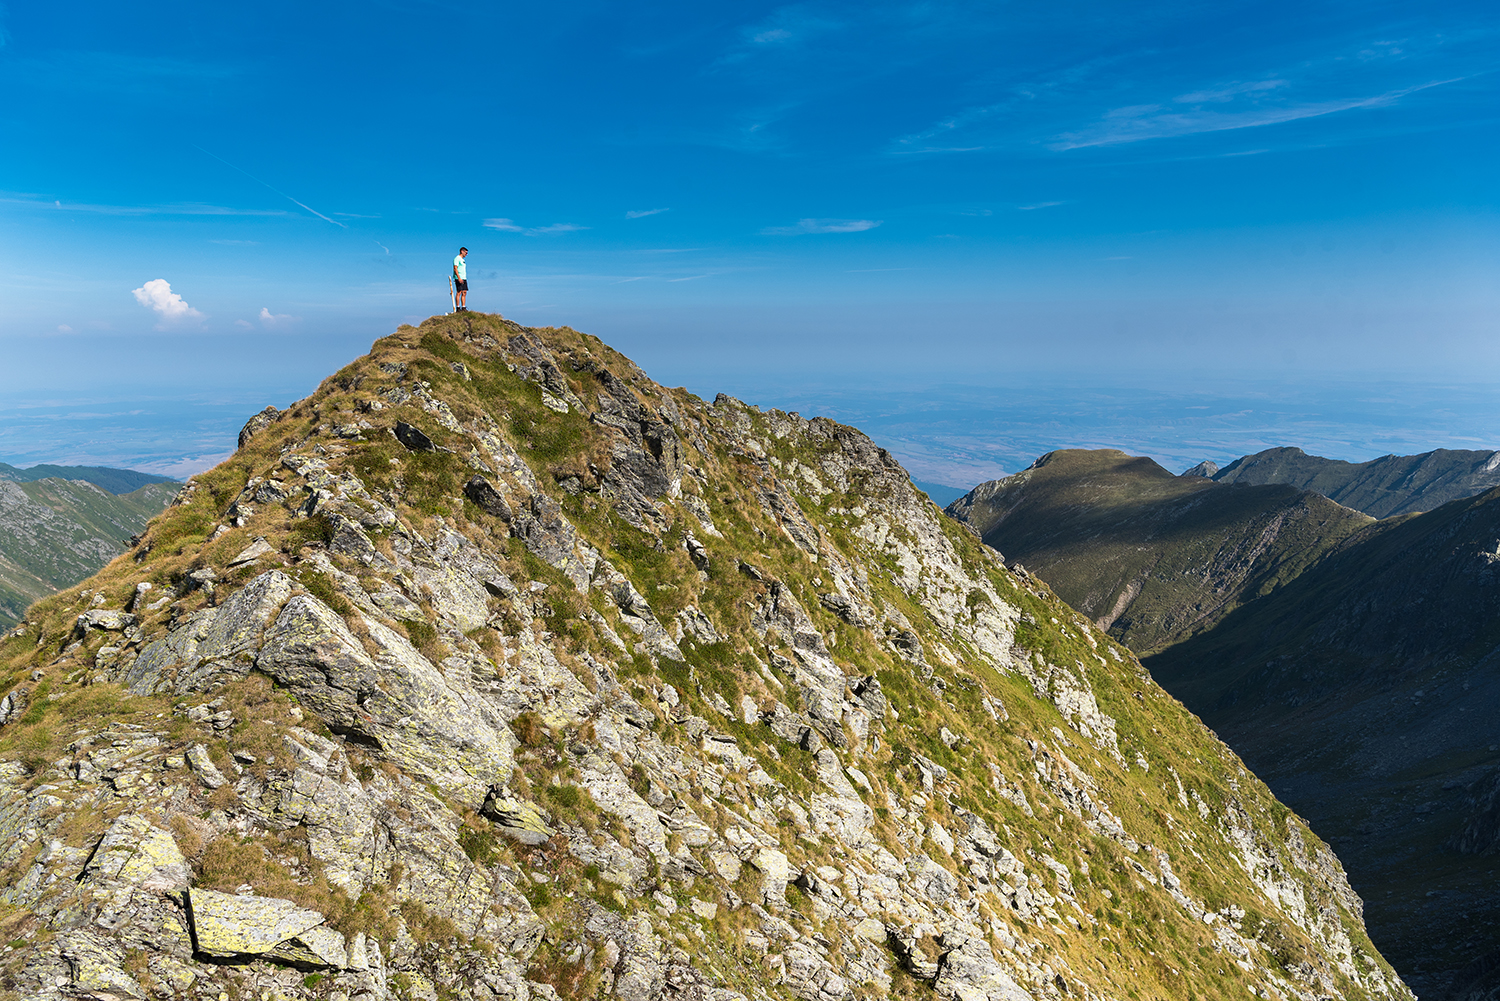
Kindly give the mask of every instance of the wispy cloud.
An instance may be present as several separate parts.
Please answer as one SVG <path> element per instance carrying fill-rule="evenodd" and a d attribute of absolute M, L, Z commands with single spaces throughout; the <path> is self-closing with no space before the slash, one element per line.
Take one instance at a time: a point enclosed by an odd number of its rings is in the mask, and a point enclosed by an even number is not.
<path fill-rule="evenodd" d="M 882 220 L 805 218 L 798 221 L 796 225 L 784 227 L 768 227 L 759 231 L 764 235 L 792 235 L 849 233 L 866 231 L 881 225 Z"/>
<path fill-rule="evenodd" d="M 158 314 L 164 323 L 174 323 L 187 320 L 204 319 L 204 314 L 189 305 L 179 294 L 172 291 L 170 283 L 166 279 L 159 278 L 145 282 L 142 287 L 132 290 L 132 294 L 140 304 Z"/>
<path fill-rule="evenodd" d="M 261 324 L 268 328 L 274 328 L 296 322 L 301 318 L 285 314 L 272 314 L 268 308 L 263 307 L 258 315 Z"/>
<path fill-rule="evenodd" d="M 1412 94 L 1457 82 L 1462 78 L 1452 78 L 1423 83 L 1370 96 L 1268 106 L 1259 104 L 1242 110 L 1222 111 L 1199 107 L 1183 112 L 1160 104 L 1126 106 L 1107 112 L 1098 123 L 1088 128 L 1059 135 L 1048 146 L 1060 151 L 1268 126 L 1363 109 L 1387 107 Z M 1230 88 L 1184 95 L 1173 103 L 1204 95 L 1208 103 L 1221 103 L 1237 96 L 1264 92 L 1265 88 L 1254 90 Z"/>
<path fill-rule="evenodd" d="M 550 225 L 537 227 L 525 227 L 508 218 L 490 218 L 483 221 L 482 225 L 486 228 L 504 232 L 513 232 L 531 236 L 558 234 L 586 230 L 590 227 L 569 223 L 555 223 Z"/>
<path fill-rule="evenodd" d="M 632 220 L 652 216 L 670 211 L 670 208 L 657 208 L 648 210 L 632 210 L 625 213 L 626 218 Z"/>
<path fill-rule="evenodd" d="M 1287 87 L 1289 82 L 1283 79 L 1267 79 L 1263 80 L 1235 83 L 1211 89 L 1196 91 L 1174 97 L 1174 102 L 1187 104 L 1226 103 L 1246 94 L 1258 94 Z"/>
<path fill-rule="evenodd" d="M 122 216 L 175 215 L 204 216 L 251 216 L 262 217 L 285 216 L 291 214 L 283 210 L 245 209 L 200 203 L 180 203 L 156 205 L 115 205 L 91 203 L 65 202 L 59 199 L 47 199 L 31 196 L 10 196 L 0 196 L 0 204 L 28 206 L 43 209 Z"/>
<path fill-rule="evenodd" d="M 1065 201 L 1046 201 L 1042 202 L 1017 206 L 1017 211 L 1033 211 L 1057 206 L 1065 204 Z"/>
<path fill-rule="evenodd" d="M 208 242 L 220 245 L 233 246 L 252 246 L 259 245 L 259 241 L 227 239 L 213 239 Z"/>

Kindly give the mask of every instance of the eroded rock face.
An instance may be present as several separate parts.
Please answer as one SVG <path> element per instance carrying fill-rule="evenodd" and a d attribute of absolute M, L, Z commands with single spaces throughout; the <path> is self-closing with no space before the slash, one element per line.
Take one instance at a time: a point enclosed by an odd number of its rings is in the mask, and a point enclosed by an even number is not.
<path fill-rule="evenodd" d="M 247 439 L 239 460 L 260 465 L 220 511 L 207 491 L 185 491 L 178 516 L 218 519 L 214 543 L 157 566 L 147 538 L 139 566 L 164 592 L 118 631 L 114 608 L 58 604 L 42 638 L 20 636 L 4 655 L 35 657 L 40 675 L 0 699 L 0 742 L 22 733 L 29 706 L 112 699 L 108 716 L 76 715 L 77 733 L 0 767 L 0 890 L 23 941 L 0 986 L 49 1001 L 87 997 L 438 999 L 626 998 L 851 1000 L 885 995 L 902 976 L 962 1001 L 1129 997 L 1141 969 L 1196 970 L 1195 991 L 1284 997 L 1410 997 L 1361 936 L 1357 901 L 1331 857 L 1214 739 L 1149 683 L 1135 660 L 937 513 L 888 454 L 850 427 L 662 389 L 595 340 L 470 314 L 397 337 Z M 389 438 L 398 423 L 434 446 L 415 456 Z M 1142 735 L 1171 730 L 1171 749 Z"/>
<path fill-rule="evenodd" d="M 255 665 L 285 685 L 335 732 L 378 746 L 386 758 L 432 778 L 473 807 L 483 803 L 490 784 L 508 781 L 513 761 L 509 748 L 513 740 L 496 710 L 462 689 L 455 690 L 403 635 L 377 621 L 361 620 L 377 650 L 369 655 L 341 617 L 311 596 L 296 596 L 287 603 L 268 633 Z"/>

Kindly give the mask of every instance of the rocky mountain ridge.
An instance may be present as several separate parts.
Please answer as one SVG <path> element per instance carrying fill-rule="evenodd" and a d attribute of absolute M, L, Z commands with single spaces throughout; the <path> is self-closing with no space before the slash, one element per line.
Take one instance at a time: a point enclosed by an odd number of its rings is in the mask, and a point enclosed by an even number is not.
<path fill-rule="evenodd" d="M 1222 469 L 1205 463 L 1185 473 L 1211 477 L 1215 482 L 1252 485 L 1285 484 L 1319 493 L 1343 505 L 1378 518 L 1429 511 L 1457 499 L 1473 496 L 1500 486 L 1500 451 L 1439 449 L 1415 455 L 1387 455 L 1358 464 L 1309 455 L 1295 447 L 1279 447 L 1242 457 Z"/>
<path fill-rule="evenodd" d="M 594 337 L 466 313 L 400 329 L 284 413 L 269 408 L 248 423 L 234 458 L 189 482 L 133 549 L 86 583 L 37 604 L 0 645 L 0 900 L 0 991 L 27 998 L 660 998 L 1181 998 L 1411 997 L 1370 943 L 1338 859 L 1121 647 L 936 510 L 889 455 L 851 427 L 662 388 Z"/>

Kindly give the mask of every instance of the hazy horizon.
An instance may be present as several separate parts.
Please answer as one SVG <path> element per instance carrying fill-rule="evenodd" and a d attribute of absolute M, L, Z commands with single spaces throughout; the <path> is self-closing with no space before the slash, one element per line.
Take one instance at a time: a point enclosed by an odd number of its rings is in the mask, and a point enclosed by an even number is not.
<path fill-rule="evenodd" d="M 243 9 L 163 2 L 151 14 L 89 0 L 80 6 L 0 8 L 0 68 L 9 148 L 0 182 L 0 459 L 88 457 L 186 473 L 226 451 L 248 413 L 303 396 L 378 336 L 447 308 L 447 274 L 458 246 L 470 247 L 471 306 L 533 325 L 567 324 L 600 336 L 666 383 L 849 414 L 918 469 L 960 478 L 1016 465 L 1030 451 L 1079 443 L 1112 444 L 1176 463 L 1236 455 L 1265 440 L 1349 459 L 1453 444 L 1500 445 L 1500 411 L 1473 388 L 1500 383 L 1500 235 L 1496 207 L 1500 77 L 1492 69 L 1500 12 L 1485 3 L 1078 4 L 1067 9 L 831 3 L 464 9 L 458 21 L 430 6 L 390 4 L 358 13 L 271 3 Z M 1190 407 L 1249 415 L 1206 423 Z"/>

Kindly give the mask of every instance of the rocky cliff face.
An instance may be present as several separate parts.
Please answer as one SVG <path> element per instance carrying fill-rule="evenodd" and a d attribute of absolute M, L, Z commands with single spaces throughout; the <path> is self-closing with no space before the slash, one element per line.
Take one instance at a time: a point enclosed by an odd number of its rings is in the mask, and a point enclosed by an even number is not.
<path fill-rule="evenodd" d="M 1 993 L 12 998 L 693 998 L 1206 998 L 1410 998 L 1363 932 L 1360 903 L 1333 854 L 1116 643 L 936 510 L 888 455 L 851 427 L 662 388 L 595 338 L 468 313 L 398 330 L 288 411 L 258 414 L 232 460 L 190 482 L 136 548 L 89 581 L 37 605 L 0 646 L 0 801 Z"/>

